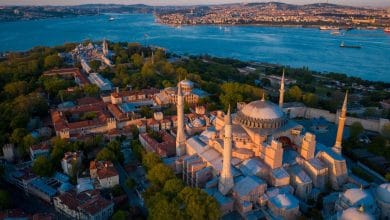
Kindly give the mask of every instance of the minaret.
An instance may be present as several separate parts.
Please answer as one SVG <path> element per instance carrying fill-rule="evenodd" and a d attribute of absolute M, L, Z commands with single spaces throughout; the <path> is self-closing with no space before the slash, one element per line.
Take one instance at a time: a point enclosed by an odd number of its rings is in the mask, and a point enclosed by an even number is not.
<path fill-rule="evenodd" d="M 220 192 L 224 195 L 228 194 L 231 189 L 233 188 L 234 184 L 233 176 L 232 173 L 231 168 L 232 146 L 232 123 L 230 111 L 230 105 L 227 113 L 225 117 L 225 124 L 224 128 L 225 132 L 224 142 L 223 161 L 223 165 L 219 181 L 218 188 Z"/>
<path fill-rule="evenodd" d="M 285 74 L 285 69 L 283 69 L 283 72 L 281 81 L 280 85 L 280 89 L 279 92 L 280 90 L 279 103 L 279 107 L 282 108 L 283 108 L 284 96 L 284 92 L 285 92 L 284 88 Z"/>
<path fill-rule="evenodd" d="M 182 156 L 185 154 L 185 150 L 186 140 L 184 130 L 184 98 L 181 89 L 180 82 L 178 85 L 177 105 L 177 127 L 176 146 L 176 155 L 178 156 Z"/>
<path fill-rule="evenodd" d="M 347 104 L 348 90 L 345 95 L 345 97 L 342 108 L 340 114 L 339 118 L 337 134 L 335 144 L 333 148 L 333 152 L 334 151 L 337 153 L 341 154 L 342 146 L 342 144 L 343 132 L 346 119 L 347 108 Z"/>

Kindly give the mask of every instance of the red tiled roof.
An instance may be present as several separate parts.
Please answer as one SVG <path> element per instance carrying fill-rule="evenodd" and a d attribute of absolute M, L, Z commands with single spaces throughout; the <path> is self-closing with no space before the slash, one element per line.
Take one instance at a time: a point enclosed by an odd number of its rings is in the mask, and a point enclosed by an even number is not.
<path fill-rule="evenodd" d="M 99 196 L 96 197 L 90 200 L 79 206 L 79 209 L 83 210 L 83 211 L 92 215 L 94 215 L 103 209 L 113 204 L 113 202 L 105 199 L 99 195 Z"/>

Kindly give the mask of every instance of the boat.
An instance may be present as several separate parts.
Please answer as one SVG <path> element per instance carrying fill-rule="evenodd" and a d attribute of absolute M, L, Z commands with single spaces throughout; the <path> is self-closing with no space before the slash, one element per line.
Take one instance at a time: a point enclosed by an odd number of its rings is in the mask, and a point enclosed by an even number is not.
<path fill-rule="evenodd" d="M 110 21 L 114 21 L 116 19 L 114 17 L 110 17 L 109 20 Z"/>
<path fill-rule="evenodd" d="M 361 47 L 362 46 L 356 45 L 347 45 L 343 43 L 345 42 L 341 42 L 340 47 L 343 48 L 349 48 L 360 49 Z"/>
<path fill-rule="evenodd" d="M 339 35 L 340 33 L 340 31 L 334 30 L 336 31 L 332 31 L 331 34 L 334 35 Z"/>
<path fill-rule="evenodd" d="M 386 27 L 385 29 L 384 27 L 384 32 L 386 33 L 390 33 L 390 27 Z"/>
<path fill-rule="evenodd" d="M 340 27 L 330 26 L 321 26 L 320 25 L 319 30 L 340 30 Z"/>

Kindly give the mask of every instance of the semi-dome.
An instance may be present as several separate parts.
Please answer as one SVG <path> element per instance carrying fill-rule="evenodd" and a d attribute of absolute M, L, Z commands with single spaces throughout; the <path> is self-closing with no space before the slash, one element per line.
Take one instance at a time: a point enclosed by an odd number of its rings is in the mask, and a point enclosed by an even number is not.
<path fill-rule="evenodd" d="M 376 218 L 373 216 L 369 213 L 365 212 L 363 207 L 358 208 L 354 207 L 352 207 L 343 211 L 340 219 L 343 220 L 373 220 Z"/>
<path fill-rule="evenodd" d="M 390 203 L 390 183 L 386 183 L 382 184 L 378 187 L 376 191 L 377 191 L 377 198 L 384 202 L 389 203 Z"/>
<path fill-rule="evenodd" d="M 254 101 L 243 106 L 241 110 L 237 114 L 237 121 L 241 124 L 247 127 L 254 128 L 278 128 L 284 125 L 286 121 L 284 114 L 280 107 L 273 103 L 262 99 L 263 100 Z"/>

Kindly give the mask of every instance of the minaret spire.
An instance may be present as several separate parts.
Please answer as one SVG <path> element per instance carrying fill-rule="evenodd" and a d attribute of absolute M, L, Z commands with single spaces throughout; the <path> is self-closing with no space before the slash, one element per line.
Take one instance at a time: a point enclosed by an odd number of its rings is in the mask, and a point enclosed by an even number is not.
<path fill-rule="evenodd" d="M 263 90 L 262 97 L 261 101 L 265 101 L 265 92 Z"/>
<path fill-rule="evenodd" d="M 184 99 L 183 94 L 181 90 L 181 86 L 179 82 L 178 84 L 177 107 L 177 126 L 176 145 L 176 155 L 178 156 L 182 156 L 185 154 L 185 150 L 186 140 L 184 130 Z"/>
<path fill-rule="evenodd" d="M 279 107 L 282 108 L 283 108 L 284 96 L 284 92 L 285 92 L 284 88 L 285 84 L 284 86 L 285 82 L 285 69 L 283 69 L 283 72 L 280 85 L 280 89 L 279 92 L 280 90 L 279 103 Z"/>
<path fill-rule="evenodd" d="M 233 187 L 234 186 L 234 182 L 232 173 L 231 169 L 232 147 L 232 122 L 231 118 L 230 105 L 229 106 L 228 111 L 224 118 L 225 120 L 224 132 L 225 132 L 224 142 L 223 161 L 223 165 L 219 181 L 218 188 L 220 192 L 224 195 L 228 194 Z"/>
<path fill-rule="evenodd" d="M 347 104 L 348 92 L 347 90 L 345 96 L 344 100 L 340 114 L 339 118 L 338 127 L 335 144 L 333 148 L 333 150 L 337 153 L 341 154 L 342 148 L 342 144 L 343 132 L 346 119 L 347 108 Z"/>

